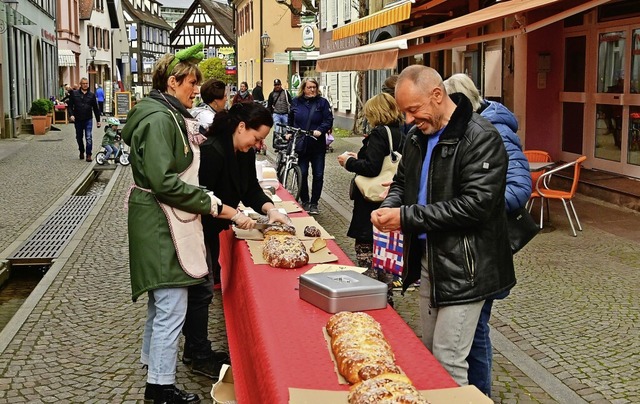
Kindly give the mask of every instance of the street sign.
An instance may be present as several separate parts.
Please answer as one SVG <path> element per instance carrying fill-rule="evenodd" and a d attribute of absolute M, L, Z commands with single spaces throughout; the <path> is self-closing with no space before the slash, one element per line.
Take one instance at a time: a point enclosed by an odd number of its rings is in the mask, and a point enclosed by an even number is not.
<path fill-rule="evenodd" d="M 274 63 L 279 64 L 283 64 L 288 65 L 289 63 L 289 53 L 285 52 L 277 52 L 275 53 L 274 54 Z"/>

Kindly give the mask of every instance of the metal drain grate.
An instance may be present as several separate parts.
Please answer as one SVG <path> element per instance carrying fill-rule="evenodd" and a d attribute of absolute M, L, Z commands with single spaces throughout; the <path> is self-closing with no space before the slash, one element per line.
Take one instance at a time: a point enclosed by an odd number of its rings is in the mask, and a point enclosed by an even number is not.
<path fill-rule="evenodd" d="M 50 264 L 53 259 L 58 257 L 81 225 L 98 199 L 100 195 L 91 195 L 89 196 L 71 196 L 53 213 L 34 232 L 8 259 L 15 265 L 43 265 Z"/>

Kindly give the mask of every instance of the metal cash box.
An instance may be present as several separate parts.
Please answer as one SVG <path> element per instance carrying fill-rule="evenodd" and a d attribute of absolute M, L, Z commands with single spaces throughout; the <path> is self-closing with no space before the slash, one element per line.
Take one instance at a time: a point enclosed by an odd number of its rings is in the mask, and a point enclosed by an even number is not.
<path fill-rule="evenodd" d="M 354 271 L 343 271 L 309 274 L 302 274 L 299 279 L 299 297 L 329 313 L 336 313 L 342 311 L 360 311 L 386 308 L 387 302 L 387 296 L 388 286 L 381 282 Z"/>

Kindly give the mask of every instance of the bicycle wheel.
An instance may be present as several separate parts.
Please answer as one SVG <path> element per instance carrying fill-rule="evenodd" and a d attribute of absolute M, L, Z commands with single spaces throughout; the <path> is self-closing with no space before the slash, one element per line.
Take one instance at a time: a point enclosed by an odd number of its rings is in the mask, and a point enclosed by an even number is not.
<path fill-rule="evenodd" d="M 102 152 L 98 152 L 95 157 L 96 163 L 99 165 L 103 165 L 107 159 L 105 157 L 105 153 L 101 151 Z"/>
<path fill-rule="evenodd" d="M 298 200 L 300 195 L 300 190 L 302 182 L 302 175 L 300 167 L 297 165 L 293 165 L 286 171 L 283 184 L 284 188 L 293 196 L 295 200 Z"/>

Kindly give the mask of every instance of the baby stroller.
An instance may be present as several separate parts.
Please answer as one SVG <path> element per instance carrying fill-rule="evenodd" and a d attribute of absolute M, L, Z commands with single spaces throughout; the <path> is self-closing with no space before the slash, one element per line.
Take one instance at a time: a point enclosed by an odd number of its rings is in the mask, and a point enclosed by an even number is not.
<path fill-rule="evenodd" d="M 121 129 L 118 129 L 117 132 L 116 139 L 118 150 L 115 156 L 108 159 L 113 159 L 115 163 L 119 163 L 124 166 L 130 165 L 129 156 L 129 152 L 125 149 L 125 145 L 122 139 L 121 134 Z M 96 154 L 95 159 L 96 163 L 99 165 L 109 164 L 108 160 L 106 157 L 106 150 L 103 146 L 100 151 Z M 119 126 L 120 122 L 117 118 L 113 117 L 109 117 L 106 121 L 108 126 Z"/>

